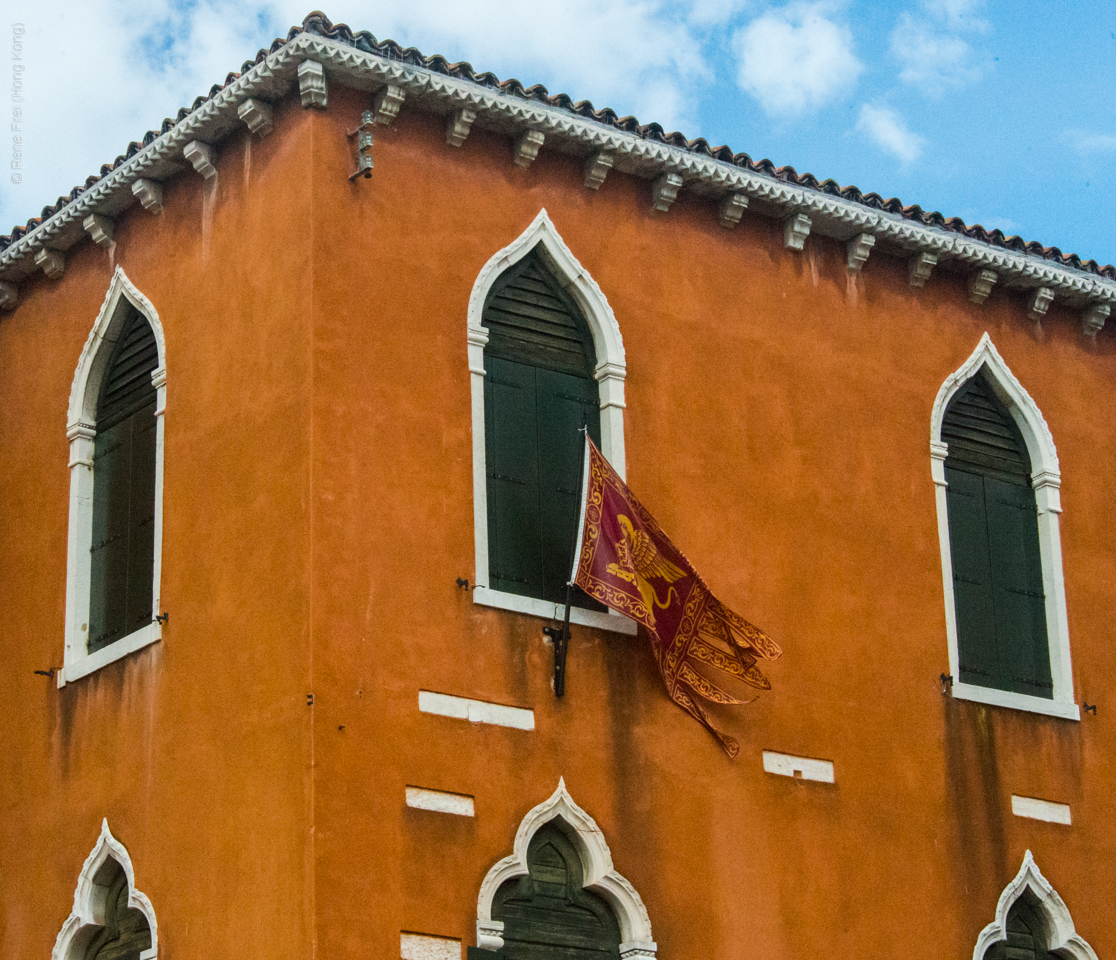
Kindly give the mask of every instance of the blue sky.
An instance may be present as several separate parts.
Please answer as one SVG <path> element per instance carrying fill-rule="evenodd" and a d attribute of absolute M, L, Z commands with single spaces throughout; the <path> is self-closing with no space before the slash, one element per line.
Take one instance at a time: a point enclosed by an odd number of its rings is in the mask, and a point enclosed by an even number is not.
<path fill-rule="evenodd" d="M 477 0 L 337 0 L 324 6 L 332 20 L 488 70 L 617 110 L 781 164 L 1022 236 L 1106 263 L 1116 262 L 1116 178 L 1116 1 L 958 0 L 767 2 L 760 0 L 553 0 L 537 7 Z M 0 233 L 38 212 L 215 83 L 303 18 L 310 8 L 293 0 L 69 0 L 7 0 L 8 24 L 24 23 L 24 182 L 0 186 Z"/>

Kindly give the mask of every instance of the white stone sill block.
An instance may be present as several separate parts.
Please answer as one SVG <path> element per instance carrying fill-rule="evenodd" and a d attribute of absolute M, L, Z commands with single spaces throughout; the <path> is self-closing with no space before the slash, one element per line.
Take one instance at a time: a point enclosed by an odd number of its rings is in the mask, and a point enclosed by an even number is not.
<path fill-rule="evenodd" d="M 1071 825 L 1071 810 L 1069 805 L 1034 798 L 1012 795 L 1012 811 L 1015 816 L 1034 819 L 1046 822 L 1067 825 Z"/>
<path fill-rule="evenodd" d="M 955 681 L 952 685 L 952 694 L 955 698 L 984 704 L 1079 721 L 1080 713 L 1078 705 L 979 686 Z"/>
<path fill-rule="evenodd" d="M 428 691 L 419 691 L 418 699 L 420 712 L 453 718 L 467 720 L 473 723 L 484 723 L 524 730 L 535 730 L 533 710 L 509 706 Z"/>
<path fill-rule="evenodd" d="M 764 750 L 763 755 L 763 769 L 767 772 L 797 779 L 810 780 L 827 783 L 835 783 L 834 764 L 830 761 L 783 754 Z"/>
<path fill-rule="evenodd" d="M 550 620 L 561 620 L 564 615 L 564 605 L 495 590 L 482 586 L 476 586 L 473 591 L 473 603 L 531 615 Z M 620 614 L 611 611 L 604 613 L 572 607 L 570 617 L 571 623 L 632 636 L 636 635 L 638 628 L 637 623 Z"/>
<path fill-rule="evenodd" d="M 415 933 L 401 932 L 401 960 L 460 960 L 462 953 L 461 941 L 456 939 Z"/>
<path fill-rule="evenodd" d="M 405 791 L 406 805 L 411 808 L 454 815 L 471 817 L 475 816 L 474 798 L 471 796 L 411 786 L 406 786 Z"/>
<path fill-rule="evenodd" d="M 60 688 L 66 684 L 88 675 L 132 653 L 160 640 L 162 624 L 156 621 L 95 652 L 64 666 L 58 673 L 57 685 Z"/>

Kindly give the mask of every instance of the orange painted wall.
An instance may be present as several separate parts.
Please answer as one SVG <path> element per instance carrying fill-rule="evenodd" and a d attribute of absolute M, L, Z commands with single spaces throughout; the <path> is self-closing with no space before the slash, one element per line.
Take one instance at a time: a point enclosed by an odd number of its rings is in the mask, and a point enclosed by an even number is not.
<path fill-rule="evenodd" d="M 159 922 L 160 957 L 306 957 L 312 929 L 306 886 L 310 868 L 310 739 L 305 698 L 309 682 L 310 390 L 309 186 L 304 176 L 311 147 L 309 119 L 298 109 L 287 112 L 288 135 L 252 145 L 251 171 L 243 142 L 225 149 L 215 193 L 193 174 L 167 183 L 163 214 L 151 217 L 138 206 L 117 222 L 113 255 L 86 242 L 71 252 L 63 280 L 22 285 L 26 301 L 0 321 L 0 433 L 6 454 L 0 461 L 4 508 L 0 512 L 0 636 L 6 668 L 0 672 L 0 917 L 0 957 L 47 957 L 71 908 L 79 870 L 97 838 L 103 816 L 132 857 L 137 885 L 153 902 Z M 71 378 L 111 279 L 115 261 L 155 305 L 166 333 L 167 374 L 162 601 L 170 616 L 162 642 L 61 689 L 32 671 L 62 665 L 69 474 L 65 425 Z"/>
<path fill-rule="evenodd" d="M 508 139 L 476 129 L 459 151 L 446 146 L 441 120 L 406 108 L 390 129 L 377 129 L 373 178 L 350 184 L 351 140 L 366 96 L 333 86 L 324 113 L 285 103 L 270 138 L 221 144 L 215 186 L 188 171 L 170 183 L 159 218 L 136 209 L 118 222 L 116 258 L 161 313 L 169 356 L 162 596 L 172 616 L 163 643 L 59 691 L 32 670 L 61 662 L 67 498 L 65 406 L 73 370 L 112 273 L 107 253 L 85 244 L 74 250 L 62 282 L 25 284 L 23 304 L 0 322 L 0 441 L 13 455 L 0 460 L 0 605 L 8 669 L 0 677 L 0 752 L 11 769 L 0 784 L 0 954 L 44 956 L 69 909 L 78 870 L 106 814 L 158 913 L 162 957 L 395 957 L 401 930 L 473 939 L 480 879 L 510 848 L 520 820 L 564 778 L 574 798 L 601 825 L 618 868 L 644 897 L 661 957 L 967 956 L 1028 847 L 1100 957 L 1116 951 L 1108 903 L 1116 878 L 1116 745 L 1103 694 L 1112 684 L 1113 514 L 1107 481 L 1116 474 L 1116 351 L 1110 330 L 1089 343 L 1071 314 L 1054 307 L 1040 330 L 1027 320 L 1023 293 L 997 289 L 982 308 L 968 303 L 962 276 L 939 270 L 922 291 L 909 288 L 903 262 L 877 254 L 850 280 L 841 244 L 814 236 L 801 255 L 783 251 L 779 224 L 748 214 L 735 232 L 721 229 L 710 203 L 682 195 L 667 215 L 651 212 L 648 183 L 613 172 L 598 193 L 581 186 L 581 162 L 545 148 L 528 171 L 512 166 Z M 553 698 L 542 620 L 476 606 L 454 579 L 474 576 L 471 436 L 465 305 L 487 258 L 521 234 L 542 207 L 611 303 L 627 348 L 627 479 L 724 601 L 771 632 L 787 653 L 766 669 L 775 689 L 750 706 L 716 712 L 717 723 L 743 743 L 736 762 L 667 698 L 643 640 L 575 628 L 566 698 Z M 928 450 L 930 410 L 941 382 L 964 362 L 985 330 L 1048 419 L 1063 468 L 1062 540 L 1076 696 L 1102 705 L 1081 724 L 979 706 L 943 696 L 937 676 L 948 669 L 937 524 Z M 418 713 L 420 688 L 535 709 L 536 731 L 507 730 Z M 834 760 L 835 785 L 795 781 L 762 772 L 763 749 Z M 475 795 L 477 817 L 459 819 L 404 807 L 406 784 Z M 1071 804 L 1072 828 L 1012 817 L 1012 792 Z"/>

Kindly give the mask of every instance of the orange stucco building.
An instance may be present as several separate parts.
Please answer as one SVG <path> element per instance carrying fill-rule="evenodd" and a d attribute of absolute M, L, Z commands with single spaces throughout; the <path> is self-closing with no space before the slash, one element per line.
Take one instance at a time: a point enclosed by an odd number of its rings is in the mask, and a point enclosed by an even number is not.
<path fill-rule="evenodd" d="M 1116 294 L 1114 272 L 755 165 L 392 48 L 315 18 L 8 242 L 0 257 L 6 311 L 0 321 L 0 642 L 6 667 L 0 679 L 0 956 L 87 960 L 105 941 L 107 887 L 122 874 L 130 915 L 151 934 L 135 955 L 160 958 L 463 957 L 468 947 L 513 949 L 493 906 L 501 884 L 535 872 L 529 842 L 549 823 L 570 840 L 582 881 L 617 917 L 621 957 L 1000 957 L 1018 901 L 1041 948 L 1072 959 L 1116 954 L 1116 743 L 1106 691 L 1113 686 L 1114 522 L 1116 339 L 1103 321 Z M 764 668 L 773 688 L 747 707 L 708 707 L 717 725 L 742 743 L 735 761 L 667 696 L 643 633 L 611 614 L 575 615 L 564 698 L 552 693 L 551 604 L 494 588 L 486 560 L 485 303 L 503 271 L 537 254 L 592 334 L 604 451 L 725 603 L 764 628 L 786 652 Z M 1035 698 L 964 681 L 953 592 L 943 429 L 953 395 L 982 376 L 1026 448 L 1038 526 L 1051 694 Z M 123 310 L 147 319 L 159 350 L 153 623 L 96 653 L 86 650 L 90 497 L 97 391 Z"/>

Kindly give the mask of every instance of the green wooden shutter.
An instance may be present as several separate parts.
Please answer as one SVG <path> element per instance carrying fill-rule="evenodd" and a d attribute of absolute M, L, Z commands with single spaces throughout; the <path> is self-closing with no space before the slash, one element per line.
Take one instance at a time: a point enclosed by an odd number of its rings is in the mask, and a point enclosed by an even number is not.
<path fill-rule="evenodd" d="M 490 335 L 485 350 L 485 414 L 490 584 L 494 589 L 564 603 L 577 518 L 578 492 L 574 490 L 582 451 L 578 429 L 585 424 L 595 442 L 600 443 L 599 388 L 592 376 L 595 358 L 590 331 L 580 311 L 537 254 L 532 253 L 502 275 L 489 294 L 482 320 Z M 577 604 L 604 609 L 578 592 Z"/>
<path fill-rule="evenodd" d="M 983 686 L 1002 686 L 1003 680 L 997 643 L 998 637 L 988 536 L 983 477 L 951 468 L 947 458 L 946 472 L 948 516 L 961 681 Z"/>
<path fill-rule="evenodd" d="M 980 376 L 967 383 L 952 401 L 943 421 L 942 436 L 949 448 L 946 464 L 947 497 L 961 681 L 1050 699 L 1053 695 L 1035 496 L 1030 484 L 1030 459 L 1022 438 L 1011 416 Z"/>
<path fill-rule="evenodd" d="M 539 507 L 543 570 L 543 598 L 564 603 L 580 506 L 580 493 L 577 484 L 584 448 L 579 431 L 585 425 L 595 443 L 600 444 L 600 412 L 597 386 L 594 381 L 554 371 L 539 369 L 537 375 L 537 393 L 540 499 Z M 581 602 L 587 605 L 594 603 L 585 596 Z"/>
<path fill-rule="evenodd" d="M 509 960 L 600 960 L 619 957 L 620 931 L 616 917 L 604 899 L 582 888 L 583 872 L 579 856 L 573 845 L 555 825 L 547 824 L 536 833 L 528 848 L 528 876 L 507 881 L 496 891 L 491 915 L 504 923 L 502 956 Z"/>
<path fill-rule="evenodd" d="M 90 610 L 88 650 L 92 653 L 127 634 L 127 597 L 129 552 L 128 533 L 131 461 L 132 423 L 126 420 L 97 433 L 94 444 L 94 486 L 91 558 Z"/>
<path fill-rule="evenodd" d="M 496 358 L 486 359 L 485 395 L 490 584 L 494 589 L 535 597 L 543 596 L 542 554 L 539 539 L 539 462 L 536 405 L 536 371 L 533 367 Z"/>
<path fill-rule="evenodd" d="M 1030 906 L 1022 900 L 1017 900 L 1007 914 L 1007 939 L 991 946 L 984 955 L 984 960 L 1055 960 L 1054 956 L 1048 952 L 1043 934 L 1043 924 Z"/>
<path fill-rule="evenodd" d="M 1000 650 L 1005 689 L 1040 697 L 1053 698 L 1051 677 L 1045 601 L 1039 550 L 1037 513 L 1033 491 L 1029 488 L 991 478 L 985 478 L 990 554 L 997 615 L 998 646 Z"/>
<path fill-rule="evenodd" d="M 150 929 L 146 918 L 140 910 L 128 907 L 128 888 L 126 876 L 121 868 L 117 867 L 117 874 L 109 886 L 104 908 L 104 925 L 94 935 L 84 954 L 87 960 L 138 960 L 140 954 L 151 947 Z"/>
<path fill-rule="evenodd" d="M 486 357 L 501 357 L 552 370 L 591 377 L 594 359 L 591 335 L 574 302 L 556 281 L 536 254 L 532 253 L 502 275 L 489 293 L 482 321 L 489 333 L 489 341 L 485 349 Z"/>
<path fill-rule="evenodd" d="M 94 477 L 89 630 L 88 648 L 91 653 L 136 630 L 152 620 L 156 449 L 156 392 L 150 379 L 159 359 L 153 333 L 145 319 L 133 310 L 126 323 L 110 359 L 97 408 L 97 432 L 94 442 Z"/>

